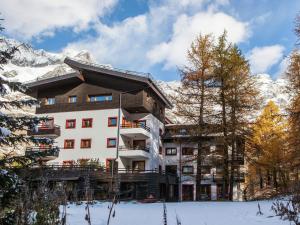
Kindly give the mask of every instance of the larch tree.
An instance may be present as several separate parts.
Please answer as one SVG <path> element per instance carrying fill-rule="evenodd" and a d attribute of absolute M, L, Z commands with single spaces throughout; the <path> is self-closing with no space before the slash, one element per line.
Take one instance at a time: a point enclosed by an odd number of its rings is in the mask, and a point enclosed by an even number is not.
<path fill-rule="evenodd" d="M 218 41 L 214 48 L 214 57 L 215 59 L 213 67 L 214 85 L 216 89 L 217 93 L 214 97 L 214 104 L 219 108 L 215 114 L 215 123 L 220 124 L 222 132 L 223 144 L 223 185 L 222 192 L 223 198 L 228 198 L 229 174 L 229 153 L 228 155 L 229 143 L 228 118 L 228 110 L 229 110 L 226 99 L 226 93 L 228 89 L 230 72 L 230 62 L 229 53 L 233 45 L 227 41 L 227 35 L 225 31 L 218 39 Z"/>
<path fill-rule="evenodd" d="M 182 85 L 176 90 L 177 94 L 173 99 L 175 103 L 175 114 L 183 119 L 185 123 L 195 124 L 194 129 L 190 130 L 190 135 L 197 138 L 198 152 L 195 159 L 197 163 L 196 182 L 196 199 L 201 200 L 201 166 L 203 157 L 202 153 L 204 149 L 202 137 L 204 137 L 207 131 L 207 126 L 209 119 L 211 108 L 210 100 L 211 100 L 209 87 L 212 77 L 213 62 L 214 58 L 213 53 L 213 43 L 214 41 L 211 35 L 199 35 L 191 45 L 187 55 L 188 61 L 188 65 L 181 70 L 181 79 Z"/>
<path fill-rule="evenodd" d="M 233 195 L 234 177 L 239 175 L 239 168 L 236 163 L 237 155 L 242 149 L 237 149 L 237 143 L 243 139 L 245 140 L 251 117 L 256 110 L 259 104 L 258 93 L 255 82 L 252 76 L 251 76 L 249 64 L 238 47 L 227 41 L 227 35 L 225 31 L 219 38 L 217 43 L 214 49 L 215 61 L 213 73 L 214 85 L 218 93 L 214 97 L 214 103 L 218 109 L 215 113 L 215 120 L 220 126 L 222 131 L 223 145 L 223 175 L 224 179 L 223 186 L 223 198 L 233 199 Z"/>
<path fill-rule="evenodd" d="M 252 128 L 252 135 L 247 146 L 248 163 L 249 171 L 253 173 L 249 176 L 251 180 L 248 181 L 250 185 L 254 186 L 258 184 L 261 190 L 265 186 L 278 190 L 279 187 L 286 189 L 289 178 L 289 165 L 291 158 L 290 152 L 288 150 L 287 138 L 288 124 L 286 119 L 281 113 L 279 108 L 273 101 L 269 101 L 267 105 L 264 108 L 261 114 L 257 119 Z"/>
<path fill-rule="evenodd" d="M 286 73 L 288 79 L 288 83 L 287 90 L 290 95 L 291 99 L 290 103 L 287 108 L 288 116 L 290 127 L 289 138 L 290 150 L 293 154 L 295 159 L 293 165 L 291 169 L 295 174 L 295 179 L 297 180 L 299 179 L 298 174 L 298 170 L 300 163 L 300 55 L 299 51 L 296 50 L 292 52 L 289 58 L 289 62 L 288 67 Z"/>
<path fill-rule="evenodd" d="M 238 146 L 239 143 L 244 141 L 248 138 L 249 128 L 249 124 L 250 120 L 257 111 L 259 104 L 258 91 L 256 87 L 256 84 L 250 72 L 250 67 L 248 62 L 242 54 L 242 53 L 237 46 L 233 46 L 230 50 L 229 57 L 229 64 L 230 70 L 229 76 L 227 76 L 227 88 L 225 96 L 227 107 L 229 108 L 228 113 L 228 121 L 229 141 L 231 149 L 230 160 L 230 170 L 229 199 L 232 200 L 233 198 L 233 192 L 234 180 L 235 176 L 239 176 L 240 171 L 237 163 L 238 161 L 238 156 L 243 156 L 243 150 L 237 148 L 243 146 Z"/>

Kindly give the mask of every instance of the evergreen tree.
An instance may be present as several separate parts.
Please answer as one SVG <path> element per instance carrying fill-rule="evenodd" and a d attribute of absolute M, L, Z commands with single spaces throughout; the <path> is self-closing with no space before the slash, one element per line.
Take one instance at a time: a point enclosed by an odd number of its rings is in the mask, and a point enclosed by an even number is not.
<path fill-rule="evenodd" d="M 13 110 L 17 110 L 28 105 L 30 107 L 38 103 L 37 101 L 32 99 L 22 99 L 8 100 L 7 96 L 14 92 L 25 93 L 26 87 L 19 82 L 11 81 L 0 75 L 0 149 L 2 153 L 0 156 L 0 224 L 16 224 L 17 217 L 19 206 L 16 202 L 23 202 L 19 200 L 20 194 L 20 189 L 22 182 L 10 167 L 15 165 L 22 166 L 28 166 L 28 163 L 32 162 L 36 159 L 33 157 L 29 157 L 11 155 L 7 149 L 13 149 L 13 148 L 31 143 L 39 144 L 40 143 L 51 143 L 51 140 L 45 139 L 36 139 L 33 137 L 27 135 L 27 131 L 35 129 L 35 128 L 41 120 L 45 121 L 48 118 L 41 118 L 26 116 L 17 116 L 10 112 Z M 15 46 L 7 49 L 0 50 L 0 69 L 3 69 L 3 65 L 7 64 L 18 50 Z M 0 26 L 1 31 L 4 29 Z"/>

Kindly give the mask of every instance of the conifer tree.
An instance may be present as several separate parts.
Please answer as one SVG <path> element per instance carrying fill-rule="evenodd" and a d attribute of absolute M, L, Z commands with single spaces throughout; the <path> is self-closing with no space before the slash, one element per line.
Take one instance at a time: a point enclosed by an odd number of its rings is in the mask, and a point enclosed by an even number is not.
<path fill-rule="evenodd" d="M 290 131 L 289 136 L 290 149 L 294 152 L 295 156 L 295 158 L 299 158 L 300 156 L 300 100 L 300 55 L 299 51 L 295 50 L 294 50 L 290 56 L 289 59 L 289 64 L 286 73 L 289 82 L 287 88 L 288 92 L 291 96 L 291 100 L 287 110 L 289 114 Z M 295 167 L 297 166 L 296 164 Z"/>
<path fill-rule="evenodd" d="M 213 72 L 214 76 L 215 87 L 217 91 L 217 94 L 214 99 L 214 104 L 220 106 L 220 111 L 216 114 L 215 121 L 220 125 L 222 131 L 223 139 L 223 185 L 222 192 L 223 198 L 228 198 L 229 174 L 229 156 L 228 151 L 229 147 L 228 124 L 228 107 L 226 99 L 226 93 L 228 89 L 228 82 L 230 73 L 229 69 L 229 53 L 232 46 L 227 40 L 227 35 L 225 31 L 218 39 L 218 43 L 216 45 L 214 49 L 214 55 L 215 59 L 214 70 Z"/>
<path fill-rule="evenodd" d="M 173 99 L 175 102 L 176 107 L 175 114 L 181 117 L 188 123 L 196 124 L 195 128 L 188 131 L 191 136 L 198 138 L 198 152 L 195 161 L 197 162 L 196 183 L 196 196 L 197 200 L 200 200 L 201 184 L 201 163 L 203 156 L 202 152 L 204 147 L 202 138 L 208 132 L 204 129 L 204 125 L 208 123 L 211 109 L 210 100 L 210 92 L 209 87 L 211 80 L 212 67 L 213 63 L 213 39 L 211 35 L 200 35 L 191 45 L 187 55 L 188 61 L 188 65 L 181 70 L 181 78 L 182 86 L 176 90 L 177 94 Z"/>
<path fill-rule="evenodd" d="M 287 135 L 288 124 L 287 121 L 281 113 L 279 107 L 271 100 L 265 107 L 260 115 L 252 127 L 253 131 L 251 139 L 249 141 L 247 149 L 250 177 L 248 182 L 252 185 L 259 184 L 260 188 L 266 185 L 277 190 L 279 187 L 286 188 L 289 178 L 289 165 L 292 159 L 289 150 L 288 152 Z"/>
<path fill-rule="evenodd" d="M 25 93 L 26 87 L 19 82 L 11 81 L 4 76 L 0 76 L 0 149 L 2 154 L 0 156 L 0 224 L 16 224 L 18 207 L 15 200 L 19 198 L 21 181 L 11 168 L 12 165 L 28 166 L 28 163 L 35 161 L 35 157 L 13 156 L 12 157 L 10 149 L 30 143 L 40 144 L 41 143 L 51 143 L 51 140 L 45 139 L 36 139 L 33 137 L 27 135 L 27 131 L 35 129 L 39 122 L 48 118 L 41 118 L 26 116 L 17 116 L 10 111 L 14 110 L 16 111 L 28 105 L 30 107 L 38 103 L 37 101 L 32 99 L 22 99 L 8 100 L 7 96 L 14 92 Z M 18 50 L 19 49 L 15 46 L 0 51 L 0 69 L 3 69 L 3 65 L 7 64 Z M 0 31 L 4 30 L 0 25 Z"/>
<path fill-rule="evenodd" d="M 229 116 L 228 120 L 231 151 L 230 164 L 230 182 L 229 199 L 232 200 L 233 199 L 233 195 L 234 177 L 239 175 L 239 165 L 237 162 L 238 156 L 243 156 L 243 149 L 238 149 L 238 147 L 244 147 L 237 144 L 242 141 L 246 141 L 248 137 L 249 126 L 250 118 L 256 113 L 259 106 L 258 90 L 257 90 L 255 81 L 254 80 L 250 73 L 250 69 L 249 65 L 247 61 L 240 51 L 237 46 L 233 46 L 230 50 L 229 60 L 230 68 L 230 73 L 228 77 L 227 76 L 228 82 L 227 80 L 228 85 L 226 93 L 226 100 L 229 110 L 228 114 Z"/>
<path fill-rule="evenodd" d="M 219 38 L 214 50 L 215 60 L 213 73 L 214 77 L 214 84 L 218 93 L 214 97 L 214 104 L 220 109 L 216 114 L 215 121 L 221 125 L 223 140 L 223 175 L 224 179 L 223 186 L 223 198 L 228 198 L 232 200 L 233 194 L 234 176 L 239 174 L 239 165 L 235 163 L 238 152 L 243 150 L 241 149 L 237 149 L 237 143 L 242 139 L 246 139 L 248 125 L 251 117 L 259 105 L 258 92 L 253 77 L 251 77 L 249 64 L 238 47 L 227 41 L 227 35 L 225 31 Z"/>

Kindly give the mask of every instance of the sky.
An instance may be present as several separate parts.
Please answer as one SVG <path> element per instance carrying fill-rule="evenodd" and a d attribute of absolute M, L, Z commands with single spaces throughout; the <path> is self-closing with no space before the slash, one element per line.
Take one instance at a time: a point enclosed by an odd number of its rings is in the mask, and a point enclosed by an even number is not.
<path fill-rule="evenodd" d="M 84 50 L 90 52 L 94 60 L 100 64 L 109 64 L 117 68 L 151 73 L 156 79 L 168 81 L 181 79 L 177 70 L 187 64 L 186 55 L 188 49 L 193 40 L 200 34 L 212 34 L 217 37 L 226 30 L 228 34 L 228 40 L 238 45 L 250 63 L 252 74 L 267 73 L 274 79 L 281 76 L 286 67 L 287 61 L 287 56 L 295 46 L 296 40 L 293 29 L 295 17 L 300 11 L 300 0 L 83 0 L 0 0 L 0 11 L 5 31 L 4 35 L 30 44 L 35 48 L 57 53 L 70 54 Z"/>

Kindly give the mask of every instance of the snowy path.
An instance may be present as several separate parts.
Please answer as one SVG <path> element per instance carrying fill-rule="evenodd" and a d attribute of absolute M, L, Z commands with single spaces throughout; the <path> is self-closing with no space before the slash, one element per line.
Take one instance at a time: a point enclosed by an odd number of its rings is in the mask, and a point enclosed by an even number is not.
<path fill-rule="evenodd" d="M 256 216 L 257 210 L 257 202 L 195 202 L 173 203 L 167 203 L 168 221 L 168 225 L 176 225 L 176 213 L 181 221 L 181 225 L 288 225 L 288 221 L 281 221 L 278 217 L 266 218 L 274 214 L 270 210 L 272 202 L 262 201 L 260 203 L 262 212 L 265 214 L 261 216 Z M 162 221 L 163 207 L 162 203 L 144 204 L 131 202 L 118 204 L 116 207 L 116 216 L 111 221 L 111 225 L 163 225 Z M 85 204 L 81 205 L 70 205 L 67 210 L 67 224 L 72 225 L 84 225 L 88 223 L 84 220 L 85 214 Z M 109 211 L 107 207 L 109 203 L 98 203 L 90 207 L 92 223 L 92 225 L 106 225 L 107 216 Z"/>

